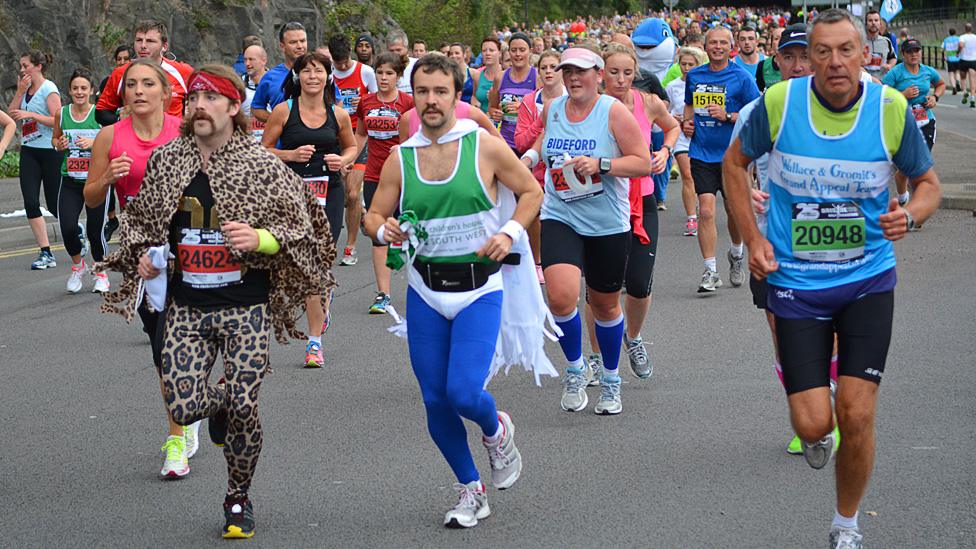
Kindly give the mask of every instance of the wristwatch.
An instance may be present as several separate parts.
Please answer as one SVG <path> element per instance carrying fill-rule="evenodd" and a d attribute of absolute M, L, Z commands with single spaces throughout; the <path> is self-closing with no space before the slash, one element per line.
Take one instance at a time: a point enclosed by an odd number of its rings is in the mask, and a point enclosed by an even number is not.
<path fill-rule="evenodd" d="M 915 222 L 913 217 L 907 209 L 902 208 L 905 214 L 906 219 L 907 223 L 907 230 L 912 231 L 916 226 Z"/>
<path fill-rule="evenodd" d="M 725 122 L 730 123 L 732 122 L 732 115 L 733 113 L 726 112 Z"/>
<path fill-rule="evenodd" d="M 660 148 L 667 149 L 670 157 L 671 156 L 673 155 L 673 148 L 669 145 L 665 144 Z"/>
<path fill-rule="evenodd" d="M 600 158 L 599 163 L 599 170 L 601 174 L 605 174 L 609 172 L 611 168 L 611 158 Z"/>

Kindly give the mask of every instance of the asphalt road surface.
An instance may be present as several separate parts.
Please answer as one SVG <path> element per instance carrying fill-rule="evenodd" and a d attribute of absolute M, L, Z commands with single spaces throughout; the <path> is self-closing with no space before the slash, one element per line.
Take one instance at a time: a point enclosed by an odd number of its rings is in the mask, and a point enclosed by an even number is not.
<path fill-rule="evenodd" d="M 325 370 L 300 369 L 304 345 L 273 346 L 274 374 L 266 378 L 260 401 L 266 441 L 251 492 L 257 519 L 256 547 L 824 547 L 834 508 L 833 466 L 817 472 L 784 451 L 790 432 L 784 393 L 773 371 L 770 337 L 762 314 L 752 307 L 748 288 L 724 288 L 709 297 L 695 294 L 702 270 L 696 239 L 680 236 L 683 220 L 676 187 L 664 212 L 651 315 L 643 331 L 656 370 L 649 382 L 633 378 L 624 358 L 623 415 L 599 418 L 590 409 L 573 415 L 559 410 L 560 383 L 549 379 L 538 389 L 523 371 L 490 383 L 499 406 L 512 414 L 525 464 L 521 480 L 507 492 L 488 491 L 493 515 L 468 532 L 442 528 L 442 515 L 455 501 L 450 470 L 427 435 L 421 398 L 407 360 L 405 343 L 386 333 L 390 318 L 365 314 L 373 295 L 368 242 L 359 241 L 360 265 L 335 268 L 341 285 L 333 311 L 334 325 L 325 337 Z M 191 463 L 192 473 L 180 482 L 157 479 L 166 427 L 147 340 L 138 325 L 96 312 L 101 298 L 92 294 L 66 295 L 67 258 L 59 251 L 57 270 L 29 272 L 32 255 L 0 255 L 0 418 L 0 545 L 7 547 L 82 547 L 219 546 L 225 473 L 223 455 L 206 441 Z M 972 447 L 976 439 L 975 274 L 976 220 L 970 212 L 943 211 L 895 247 L 899 256 L 894 336 L 880 396 L 875 474 L 861 509 L 861 528 L 870 547 L 976 547 L 976 478 Z M 487 474 L 487 458 L 475 433 L 469 435 L 478 465 Z M 403 308 L 404 279 L 395 277 L 394 303 Z M 548 353 L 561 368 L 561 353 L 554 343 Z M 729 238 L 720 232 L 722 256 Z"/>

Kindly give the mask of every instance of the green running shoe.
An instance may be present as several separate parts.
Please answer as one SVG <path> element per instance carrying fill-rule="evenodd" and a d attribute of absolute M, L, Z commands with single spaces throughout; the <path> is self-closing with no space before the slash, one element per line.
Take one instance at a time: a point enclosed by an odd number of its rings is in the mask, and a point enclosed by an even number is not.
<path fill-rule="evenodd" d="M 803 452 L 801 439 L 796 435 L 794 435 L 787 448 L 787 453 L 791 455 L 802 455 Z"/>

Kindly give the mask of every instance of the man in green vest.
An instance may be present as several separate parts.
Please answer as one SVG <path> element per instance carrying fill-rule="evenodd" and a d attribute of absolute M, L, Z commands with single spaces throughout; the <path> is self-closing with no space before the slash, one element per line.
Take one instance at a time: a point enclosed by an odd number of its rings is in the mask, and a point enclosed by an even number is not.
<path fill-rule="evenodd" d="M 408 252 L 407 330 L 410 359 L 424 399 L 429 433 L 457 477 L 458 503 L 444 516 L 445 527 L 469 528 L 490 515 L 486 492 L 468 446 L 463 417 L 478 424 L 489 457 L 492 484 L 499 489 L 510 488 L 520 476 L 522 461 L 514 442 L 514 427 L 508 414 L 498 410 L 485 385 L 495 367 L 504 298 L 507 309 L 513 293 L 534 291 L 542 304 L 538 284 L 503 289 L 502 263 L 520 263 L 520 257 L 507 257 L 512 248 L 525 242 L 524 229 L 539 213 L 543 193 L 532 175 L 502 140 L 480 131 L 474 122 L 454 117 L 465 77 L 455 61 L 430 54 L 418 60 L 410 78 L 422 130 L 392 151 L 382 170 L 379 185 L 366 218 L 366 229 L 378 242 L 404 246 Z M 403 213 L 400 219 L 393 217 L 398 204 Z"/>

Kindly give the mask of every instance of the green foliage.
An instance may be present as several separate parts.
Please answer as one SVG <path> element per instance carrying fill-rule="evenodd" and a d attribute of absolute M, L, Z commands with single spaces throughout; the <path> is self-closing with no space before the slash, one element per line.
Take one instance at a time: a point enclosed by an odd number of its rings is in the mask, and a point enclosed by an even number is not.
<path fill-rule="evenodd" d="M 112 53 L 115 47 L 124 41 L 128 33 L 126 29 L 109 21 L 98 23 L 93 27 L 94 34 L 98 37 L 104 51 L 108 54 Z"/>
<path fill-rule="evenodd" d="M 19 152 L 13 151 L 7 151 L 1 159 L 0 157 L 0 179 L 5 178 L 15 178 L 19 177 L 19 162 L 20 156 Z"/>
<path fill-rule="evenodd" d="M 403 28 L 411 40 L 418 38 L 426 40 L 431 48 L 435 48 L 441 42 L 461 41 L 473 46 L 477 50 L 481 40 L 490 32 L 493 26 L 499 27 L 512 23 L 520 13 L 521 4 L 496 0 L 379 0 L 388 12 Z"/>
<path fill-rule="evenodd" d="M 212 24 L 206 11 L 195 8 L 192 12 L 193 23 L 195 28 L 202 33 L 211 27 Z"/>

